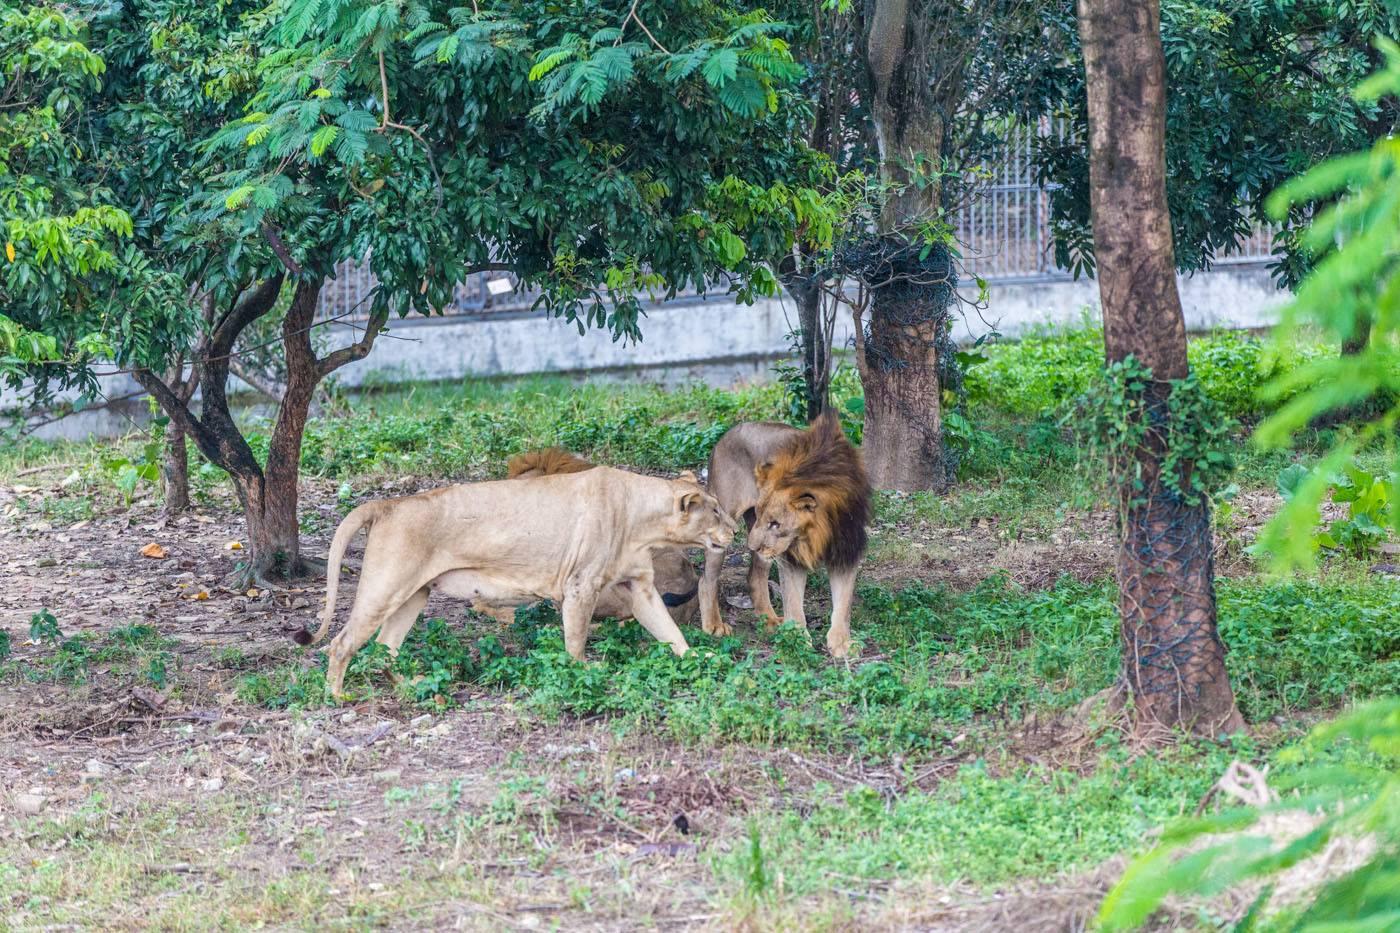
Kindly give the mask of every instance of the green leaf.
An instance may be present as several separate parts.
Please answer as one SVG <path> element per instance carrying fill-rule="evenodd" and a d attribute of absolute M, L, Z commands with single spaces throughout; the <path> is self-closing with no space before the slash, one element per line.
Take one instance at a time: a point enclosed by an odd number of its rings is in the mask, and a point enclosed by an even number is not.
<path fill-rule="evenodd" d="M 247 204 L 255 190 L 255 186 L 245 184 L 238 187 L 228 194 L 224 203 L 226 208 L 231 211 L 238 210 Z"/>
<path fill-rule="evenodd" d="M 310 150 L 312 155 L 317 158 L 321 157 L 335 140 L 339 133 L 339 127 L 332 125 L 323 125 L 313 135 L 310 142 Z"/>
<path fill-rule="evenodd" d="M 717 51 L 706 60 L 702 69 L 702 74 L 708 84 L 717 88 L 723 87 L 727 83 L 736 77 L 739 61 L 737 52 L 730 48 L 724 48 Z"/>

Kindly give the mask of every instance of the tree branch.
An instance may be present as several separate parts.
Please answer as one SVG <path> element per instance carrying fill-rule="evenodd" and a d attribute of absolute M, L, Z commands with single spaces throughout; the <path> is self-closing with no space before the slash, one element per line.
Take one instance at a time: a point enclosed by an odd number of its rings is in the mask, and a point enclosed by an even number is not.
<path fill-rule="evenodd" d="M 135 369 L 131 374 L 147 393 L 154 397 L 162 409 L 181 430 L 194 441 L 202 453 L 213 462 L 220 463 L 218 438 L 203 423 L 190 412 L 187 402 L 168 386 L 163 379 L 148 369 Z"/>
<path fill-rule="evenodd" d="M 210 340 L 208 358 L 212 362 L 221 357 L 226 358 L 238 336 L 255 320 L 269 312 L 275 304 L 286 274 L 279 272 L 258 285 L 251 293 L 241 296 L 215 328 Z"/>
<path fill-rule="evenodd" d="M 359 341 L 330 353 L 318 362 L 319 373 L 322 378 L 339 368 L 353 361 L 361 359 L 368 355 L 379 333 L 387 322 L 388 314 L 387 308 L 373 313 L 367 323 L 364 335 Z"/>
<path fill-rule="evenodd" d="M 282 239 L 279 232 L 275 226 L 264 219 L 261 227 L 274 253 L 282 263 L 286 270 L 294 275 L 300 275 L 303 271 Z"/>

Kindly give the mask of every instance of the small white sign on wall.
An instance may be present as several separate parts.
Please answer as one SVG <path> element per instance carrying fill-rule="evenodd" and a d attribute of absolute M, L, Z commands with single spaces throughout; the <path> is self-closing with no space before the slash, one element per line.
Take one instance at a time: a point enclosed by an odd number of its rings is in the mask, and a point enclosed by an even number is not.
<path fill-rule="evenodd" d="M 503 277 L 487 280 L 487 286 L 488 292 L 492 295 L 501 295 L 506 294 L 512 291 L 514 287 L 512 281 L 508 278 Z"/>

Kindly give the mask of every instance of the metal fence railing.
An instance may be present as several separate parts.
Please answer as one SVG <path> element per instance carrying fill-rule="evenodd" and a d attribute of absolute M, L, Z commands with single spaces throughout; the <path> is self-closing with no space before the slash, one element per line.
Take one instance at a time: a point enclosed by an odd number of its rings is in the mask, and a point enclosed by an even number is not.
<path fill-rule="evenodd" d="M 966 271 L 994 283 L 1048 281 L 1065 277 L 1069 271 L 1056 267 L 1049 225 L 1049 194 L 1035 181 L 1034 162 L 1036 139 L 1065 129 L 1044 119 L 1036 126 L 1015 131 L 995 162 L 983 166 L 987 182 L 979 188 L 955 225 Z M 494 313 L 528 309 L 536 299 L 533 293 L 516 291 L 516 279 L 503 273 L 480 273 L 459 284 L 446 314 Z M 361 313 L 376 282 L 367 266 L 346 262 L 322 291 L 320 312 L 323 317 Z M 1273 255 L 1271 230 L 1260 228 L 1234 252 L 1216 258 L 1217 265 L 1263 262 Z M 501 290 L 505 279 L 509 279 L 511 290 Z"/>

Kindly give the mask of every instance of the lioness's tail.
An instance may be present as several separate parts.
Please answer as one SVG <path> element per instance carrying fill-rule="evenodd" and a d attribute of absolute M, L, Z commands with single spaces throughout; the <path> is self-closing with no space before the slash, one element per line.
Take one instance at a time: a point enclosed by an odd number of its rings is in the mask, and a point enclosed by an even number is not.
<path fill-rule="evenodd" d="M 511 479 L 582 472 L 592 469 L 594 465 L 572 453 L 557 447 L 550 447 L 520 454 L 509 460 L 507 468 L 507 477 Z"/>
<path fill-rule="evenodd" d="M 334 535 L 327 560 L 327 585 L 326 602 L 320 626 L 314 635 L 303 628 L 293 635 L 293 640 L 302 645 L 310 645 L 322 641 L 329 631 L 336 607 L 338 584 L 342 559 L 351 539 L 361 528 L 369 525 L 379 516 L 383 503 L 378 500 L 359 505 L 345 517 Z"/>

